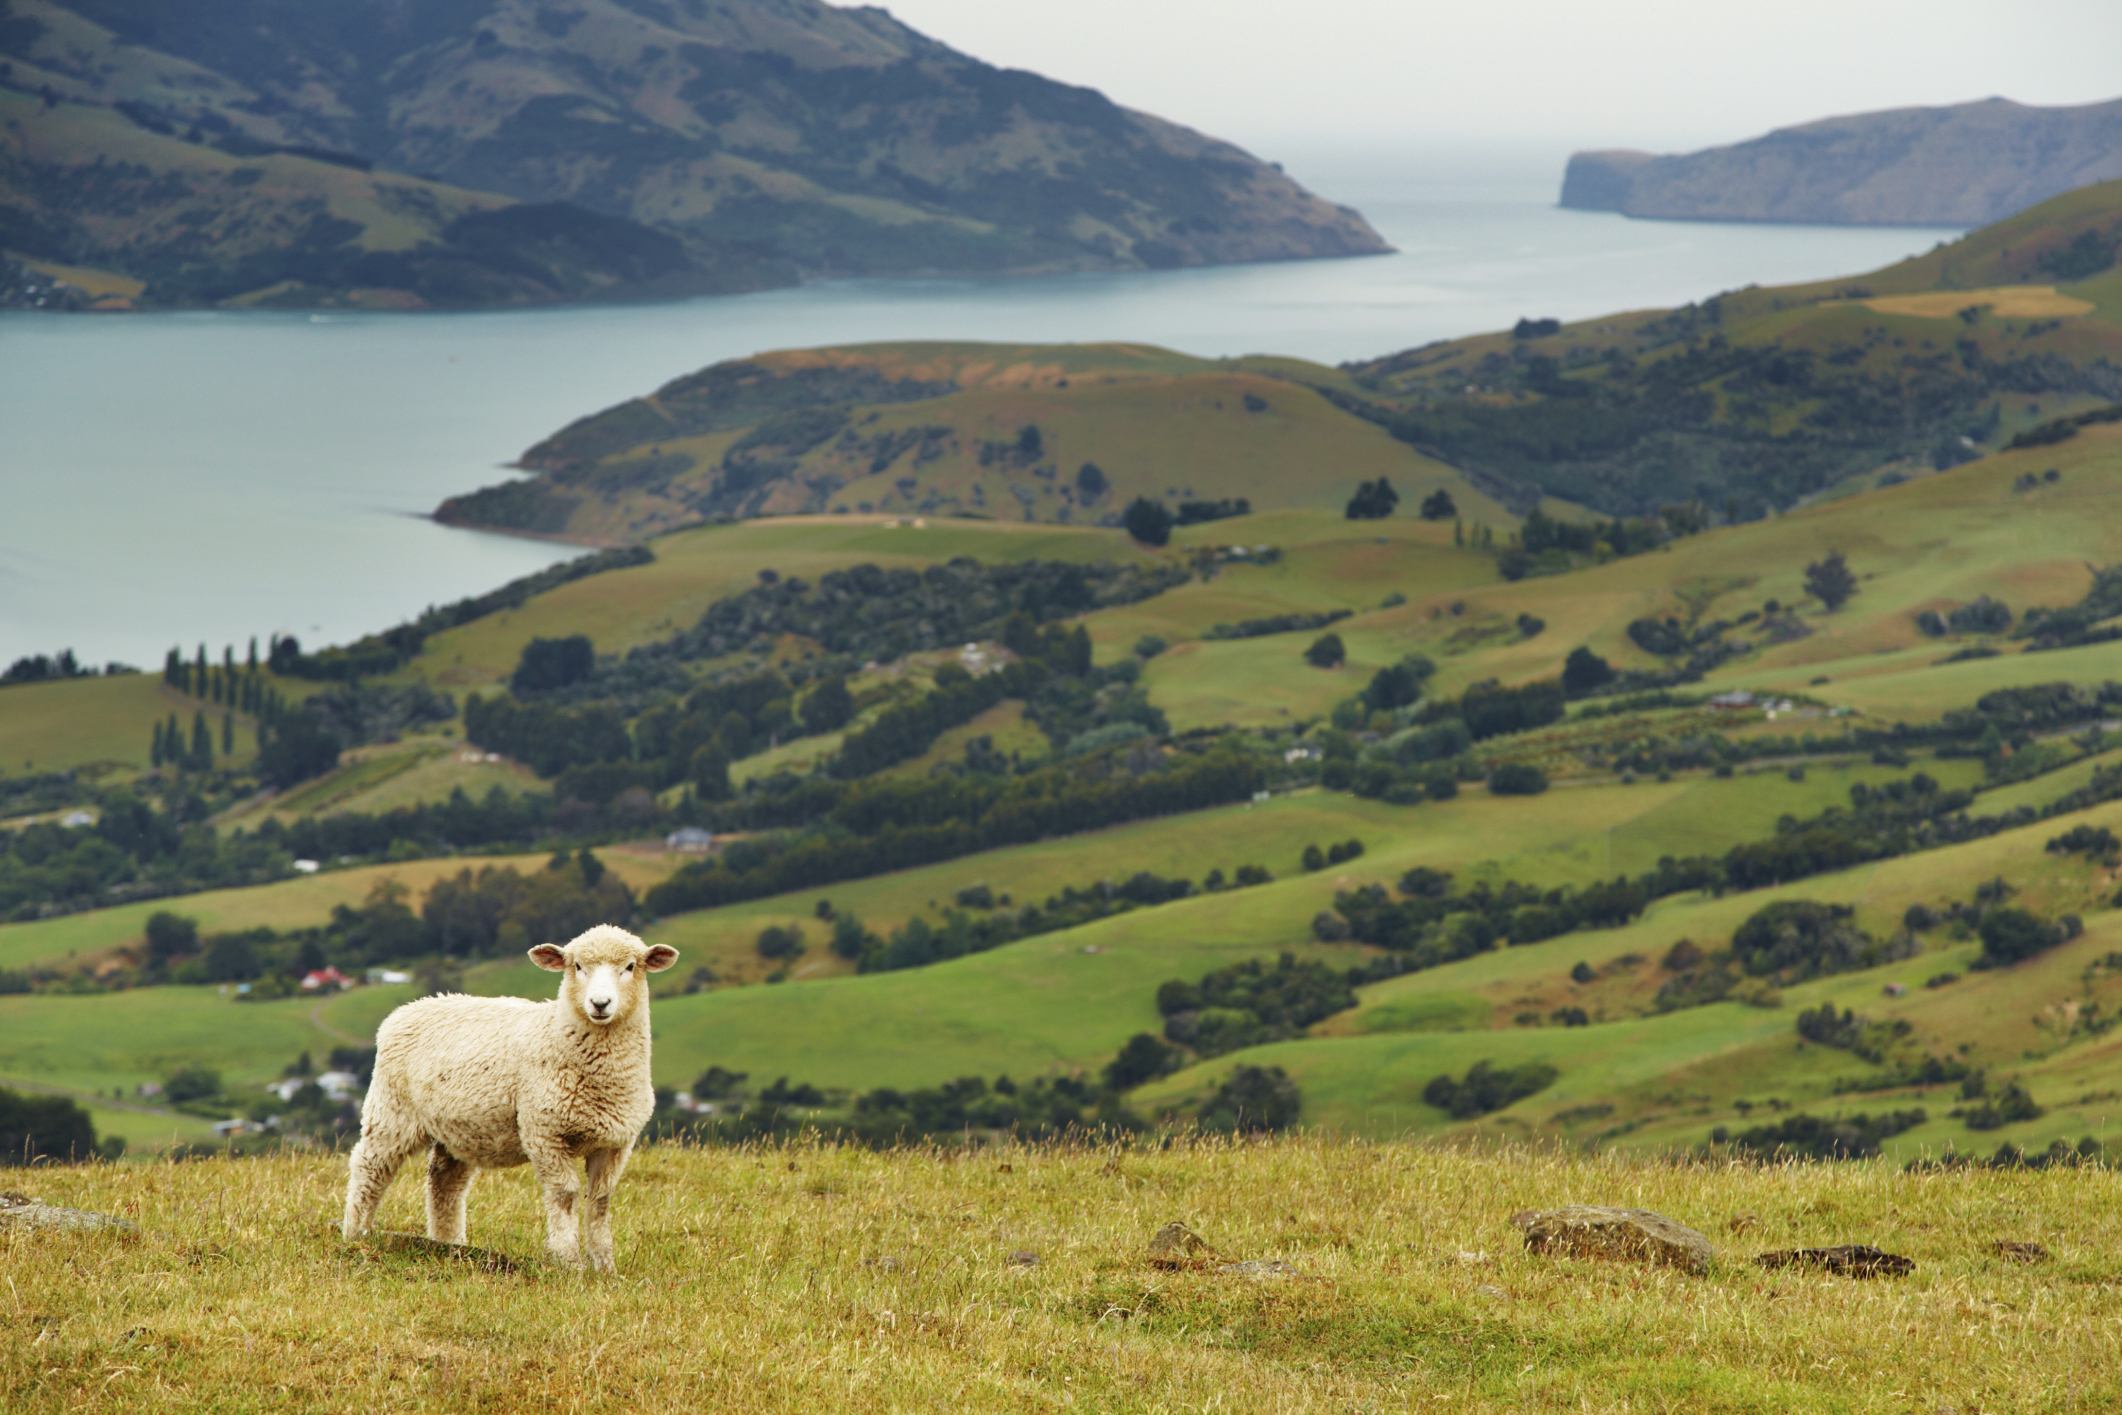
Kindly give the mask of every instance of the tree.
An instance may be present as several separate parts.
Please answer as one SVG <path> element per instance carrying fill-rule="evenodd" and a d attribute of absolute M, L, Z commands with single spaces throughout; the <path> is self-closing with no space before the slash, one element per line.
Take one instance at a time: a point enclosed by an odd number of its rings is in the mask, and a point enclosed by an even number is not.
<path fill-rule="evenodd" d="M 195 718 L 191 735 L 190 766 L 197 770 L 206 771 L 213 767 L 213 749 L 211 735 L 203 710 L 195 710 Z"/>
<path fill-rule="evenodd" d="M 1398 495 L 1384 476 L 1373 482 L 1362 482 L 1345 508 L 1346 519 L 1383 519 L 1391 516 L 1399 501 Z"/>
<path fill-rule="evenodd" d="M 712 801 L 726 800 L 734 793 L 729 775 L 729 757 L 718 744 L 711 743 L 698 748 L 693 754 L 689 763 L 690 780 L 701 799 Z"/>
<path fill-rule="evenodd" d="M 1562 680 L 1565 693 L 1571 697 L 1583 696 L 1612 682 L 1616 676 L 1609 662 L 1584 645 L 1572 650 L 1565 663 Z"/>
<path fill-rule="evenodd" d="M 1807 565 L 1804 580 L 1805 588 L 1831 612 L 1837 610 L 1857 592 L 1857 580 L 1839 550 L 1831 550 L 1824 559 Z"/>
<path fill-rule="evenodd" d="M 1546 775 L 1536 766 L 1526 763 L 1506 763 L 1495 767 L 1488 779 L 1488 789 L 1494 795 L 1533 795 L 1545 792 L 1549 784 Z"/>
<path fill-rule="evenodd" d="M 771 961 L 793 960 L 807 951 L 801 928 L 794 925 L 783 926 L 775 925 L 762 930 L 756 941 L 756 950 L 761 958 Z"/>
<path fill-rule="evenodd" d="M 258 758 L 258 771 L 262 780 L 279 789 L 286 789 L 302 781 L 324 774 L 336 767 L 341 749 L 340 740 L 317 725 L 307 713 L 297 712 L 287 716 L 261 745 Z"/>
<path fill-rule="evenodd" d="M 1422 501 L 1419 510 L 1421 519 L 1432 522 L 1455 518 L 1457 514 L 1457 507 L 1448 490 L 1440 488 Z"/>
<path fill-rule="evenodd" d="M 1306 650 L 1305 657 L 1312 666 L 1324 669 L 1337 667 L 1345 662 L 1346 654 L 1343 642 L 1338 634 L 1329 633 L 1320 637 Z"/>
<path fill-rule="evenodd" d="M 1200 1125 L 1207 1130 L 1255 1132 L 1283 1130 L 1296 1123 L 1301 1113 L 1301 1093 L 1282 1067 L 1238 1066 L 1200 1111 Z"/>
<path fill-rule="evenodd" d="M 224 759 L 234 754 L 234 729 L 232 712 L 224 711 L 221 732 L 221 751 Z"/>
<path fill-rule="evenodd" d="M 519 695 L 556 690 L 588 679 L 594 671 L 595 655 L 591 640 L 584 634 L 557 639 L 533 638 L 523 649 L 519 663 L 510 680 L 511 690 Z"/>
<path fill-rule="evenodd" d="M 71 1098 L 37 1096 L 0 1088 L 0 1166 L 25 1165 L 38 1161 L 82 1162 L 97 1152 L 91 1114 Z"/>
<path fill-rule="evenodd" d="M 826 733 L 844 726 L 854 715 L 855 707 L 844 676 L 837 675 L 825 680 L 805 698 L 799 711 L 799 716 L 806 730 L 814 734 Z"/>
<path fill-rule="evenodd" d="M 1076 484 L 1079 496 L 1086 503 L 1094 502 L 1103 496 L 1110 488 L 1109 479 L 1095 463 L 1085 462 L 1080 468 L 1076 477 Z"/>
<path fill-rule="evenodd" d="M 1123 521 L 1125 528 L 1134 539 L 1150 546 L 1162 546 L 1168 544 L 1175 517 L 1161 502 L 1145 497 L 1138 497 L 1124 510 Z"/>
<path fill-rule="evenodd" d="M 158 911 L 147 920 L 145 931 L 149 959 L 159 964 L 197 952 L 198 934 L 196 920 L 167 911 Z"/>
<path fill-rule="evenodd" d="M 1134 1035 L 1123 1047 L 1114 1061 L 1107 1066 L 1104 1075 L 1107 1086 L 1114 1091 L 1126 1091 L 1175 1069 L 1174 1063 L 1182 1055 L 1179 1051 L 1151 1033 L 1142 1032 Z"/>

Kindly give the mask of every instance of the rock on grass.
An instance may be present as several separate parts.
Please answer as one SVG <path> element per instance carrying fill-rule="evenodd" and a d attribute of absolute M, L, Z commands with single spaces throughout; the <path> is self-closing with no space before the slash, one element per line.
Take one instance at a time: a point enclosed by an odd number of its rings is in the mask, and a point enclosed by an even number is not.
<path fill-rule="evenodd" d="M 1697 1273 L 1706 1272 L 1716 1259 L 1715 1249 L 1705 1235 L 1657 1213 L 1641 1209 L 1583 1205 L 1573 1205 L 1547 1210 L 1526 1210 L 1512 1216 L 1510 1222 L 1524 1231 L 1527 1251 L 1672 1265 Z"/>

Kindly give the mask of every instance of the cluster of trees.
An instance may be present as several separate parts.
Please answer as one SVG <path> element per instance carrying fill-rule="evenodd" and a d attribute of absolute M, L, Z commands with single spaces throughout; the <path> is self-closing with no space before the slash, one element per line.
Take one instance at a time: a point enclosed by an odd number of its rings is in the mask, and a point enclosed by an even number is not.
<path fill-rule="evenodd" d="M 1122 516 L 1122 524 L 1131 537 L 1145 545 L 1159 547 L 1168 544 L 1176 519 L 1171 511 L 1160 501 L 1145 496 L 1135 498 L 1125 509 Z"/>
<path fill-rule="evenodd" d="M 1239 497 L 1216 500 L 1183 500 L 1176 509 L 1174 524 L 1179 527 L 1250 515 L 1252 509 L 1248 498 Z"/>
<path fill-rule="evenodd" d="M 1710 1143 L 1745 1157 L 1763 1160 L 1792 1159 L 1833 1160 L 1864 1159 L 1879 1155 L 1882 1141 L 1926 1123 L 1929 1117 L 1922 1108 L 1871 1115 L 1827 1118 L 1800 1115 L 1734 1133 L 1722 1125 L 1711 1131 Z"/>
<path fill-rule="evenodd" d="M 1443 1073 L 1429 1081 L 1422 1092 L 1425 1102 L 1461 1120 L 1470 1119 L 1505 1108 L 1517 1101 L 1546 1089 L 1560 1076 L 1558 1069 L 1545 1063 L 1532 1062 L 1515 1067 L 1504 1067 L 1485 1060 L 1476 1063 L 1459 1079 Z"/>
<path fill-rule="evenodd" d="M 90 1113 L 72 1099 L 59 1096 L 42 1096 L 0 1087 L 0 1168 L 56 1163 L 81 1163 L 97 1157 L 116 1160 L 126 1147 L 122 1136 L 112 1136 L 98 1143 Z"/>
<path fill-rule="evenodd" d="M 564 942 L 597 923 L 628 924 L 636 913 L 633 893 L 586 848 L 574 853 L 556 852 L 545 868 L 524 875 L 513 867 L 468 868 L 433 883 L 416 912 L 407 889 L 393 878 L 377 880 L 362 905 L 336 904 L 324 926 L 284 931 L 264 928 L 201 934 L 196 919 L 166 910 L 153 914 L 145 927 L 145 947 L 130 979 L 135 985 L 253 983 L 252 997 L 287 996 L 306 973 L 330 966 L 347 972 L 434 956 L 460 960 L 512 955 L 544 942 Z"/>
<path fill-rule="evenodd" d="M 743 1086 L 748 1074 L 710 1066 L 694 1084 L 693 1098 L 714 1102 L 714 1114 L 687 1115 L 675 1109 L 671 1093 L 661 1091 L 651 1133 L 655 1138 L 726 1144 L 809 1133 L 829 1141 L 883 1147 L 989 1138 L 997 1134 L 1028 1141 L 1135 1134 L 1146 1128 L 1112 1089 L 1076 1075 L 1045 1077 L 1021 1084 L 1002 1074 L 991 1081 L 975 1076 L 911 1090 L 883 1087 L 853 1095 L 828 1093 L 809 1083 L 792 1084 L 784 1076 L 755 1092 Z"/>
<path fill-rule="evenodd" d="M 1577 889 L 1565 886 L 1551 891 L 1509 880 L 1497 888 L 1484 880 L 1462 894 L 1450 891 L 1450 875 L 1420 868 L 1403 876 L 1397 886 L 1404 897 L 1395 901 L 1381 885 L 1369 885 L 1337 894 L 1330 919 L 1338 917 L 1349 938 L 1406 954 L 1409 966 L 1427 968 L 1501 947 L 1536 943 L 1579 929 L 1615 928 L 1640 916 L 1663 881 L 1618 879 Z"/>
<path fill-rule="evenodd" d="M 1191 573 L 1183 567 L 1159 563 L 1124 566 L 1108 562 L 1088 564 L 1038 560 L 990 565 L 961 557 L 916 571 L 864 565 L 825 574 L 813 585 L 795 577 L 779 577 L 712 604 L 695 626 L 666 641 L 628 651 L 632 658 L 719 659 L 793 633 L 815 641 L 828 653 L 863 661 L 889 662 L 909 654 L 1000 636 L 1010 615 L 1023 613 L 1035 626 L 1097 609 L 1135 603 L 1187 582 Z"/>
<path fill-rule="evenodd" d="M 2008 605 L 1983 594 L 1974 601 L 1954 608 L 1941 618 L 1935 610 L 1923 610 L 1914 617 L 1918 631 L 1930 637 L 1943 637 L 1949 634 L 2000 634 L 2010 630 L 2014 616 Z"/>
<path fill-rule="evenodd" d="M 1195 984 L 1175 979 L 1160 985 L 1155 996 L 1165 1040 L 1206 1059 L 1242 1048 L 1301 1035 L 1312 1023 L 1357 1005 L 1349 973 L 1317 960 L 1298 961 L 1293 953 L 1282 952 L 1271 968 L 1256 958 L 1208 973 Z M 1158 1063 L 1168 1069 L 1177 1069 L 1176 1055 Z"/>
<path fill-rule="evenodd" d="M 192 815 L 204 816 L 179 798 L 174 809 L 159 810 L 127 789 L 99 792 L 97 823 L 75 829 L 47 821 L 0 833 L 0 915 L 17 920 L 202 889 L 262 883 L 288 874 L 292 857 L 269 835 L 236 830 L 223 835 Z"/>
<path fill-rule="evenodd" d="M 214 737 L 203 710 L 196 710 L 188 741 L 175 713 L 170 713 L 166 721 L 156 721 L 151 734 L 150 763 L 157 770 L 167 765 L 183 771 L 203 773 L 212 770 L 215 758 Z M 233 717 L 224 711 L 221 730 L 221 753 L 224 758 L 234 753 Z"/>
<path fill-rule="evenodd" d="M 1202 638 L 1210 640 L 1233 640 L 1320 629 L 1350 617 L 1354 611 L 1339 609 L 1316 613 L 1295 613 L 1240 621 L 1236 624 L 1218 623 L 1202 634 Z"/>
<path fill-rule="evenodd" d="M 795 809 L 825 815 L 825 823 L 814 831 L 759 847 L 755 854 L 730 850 L 713 861 L 687 866 L 649 892 L 647 905 L 661 916 L 961 857 L 978 851 L 1149 817 L 1249 799 L 1265 780 L 1262 760 L 1233 744 L 1219 742 L 1203 751 L 1182 753 L 1135 775 L 1095 757 L 1079 758 L 1005 781 L 983 776 L 939 777 L 914 781 L 871 780 L 844 787 L 822 782 L 790 793 L 783 801 L 802 796 Z"/>
<path fill-rule="evenodd" d="M 829 765 L 830 774 L 843 780 L 867 776 L 895 764 L 924 754 L 942 733 L 965 723 L 1008 698 L 1026 698 L 1031 690 L 1028 671 L 1019 663 L 1012 663 L 997 671 L 975 677 L 956 664 L 945 664 L 934 673 L 934 690 L 910 702 L 888 707 L 861 730 L 848 735 Z M 1087 634 L 1080 626 L 1071 634 L 1056 627 L 1049 631 L 1062 641 L 1049 650 L 1080 672 L 1088 672 L 1089 644 Z"/>
<path fill-rule="evenodd" d="M 1662 506 L 1657 517 L 1625 519 L 1618 516 L 1606 522 L 1574 522 L 1555 519 L 1534 507 L 1506 546 L 1497 552 L 1498 571 L 1508 580 L 1517 581 L 1529 575 L 1563 573 L 1577 565 L 1577 556 L 1627 557 L 1658 549 L 1672 540 L 1708 529 L 1712 515 L 1698 500 Z"/>
<path fill-rule="evenodd" d="M 0 676 L 0 688 L 25 684 L 97 676 L 98 670 L 79 661 L 70 647 L 54 655 L 34 654 L 17 658 Z M 103 671 L 104 675 L 115 676 L 139 671 L 125 664 L 112 662 Z"/>

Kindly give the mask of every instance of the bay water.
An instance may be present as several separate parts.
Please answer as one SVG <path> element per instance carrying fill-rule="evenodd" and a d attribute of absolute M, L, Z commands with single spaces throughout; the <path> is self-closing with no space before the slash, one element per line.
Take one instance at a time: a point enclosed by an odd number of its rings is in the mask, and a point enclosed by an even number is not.
<path fill-rule="evenodd" d="M 1206 356 L 1277 353 L 1339 363 L 1546 315 L 1563 319 L 1688 302 L 1734 287 L 1856 274 L 1958 235 L 1939 230 L 1640 222 L 1555 207 L 1562 153 L 1339 149 L 1289 161 L 1307 185 L 1362 210 L 1398 251 L 1393 256 L 1177 271 L 1031 278 L 859 280 L 687 303 L 448 314 L 384 314 L 208 311 L 117 316 L 0 313 L 0 661 L 71 646 L 86 661 L 157 666 L 165 649 L 295 632 L 310 647 L 346 640 L 581 552 L 575 546 L 440 527 L 426 517 L 444 497 L 508 478 L 503 464 L 555 428 L 704 364 L 772 349 L 881 340 L 1140 341 Z"/>

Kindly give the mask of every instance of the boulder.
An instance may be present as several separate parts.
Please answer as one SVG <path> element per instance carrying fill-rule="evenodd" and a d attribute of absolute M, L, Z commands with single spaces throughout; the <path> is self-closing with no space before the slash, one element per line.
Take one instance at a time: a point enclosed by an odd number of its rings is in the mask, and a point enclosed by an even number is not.
<path fill-rule="evenodd" d="M 1849 1276 L 1903 1276 L 1913 1271 L 1915 1264 L 1908 1258 L 1887 1253 L 1871 1245 L 1841 1245 L 1831 1247 L 1785 1250 L 1761 1254 L 1754 1259 L 1756 1265 L 1765 1268 L 1804 1266 Z"/>
<path fill-rule="evenodd" d="M 1646 1262 L 1682 1267 L 1697 1273 L 1707 1272 L 1717 1255 L 1706 1235 L 1657 1213 L 1641 1209 L 1584 1205 L 1573 1205 L 1547 1210 L 1526 1210 L 1512 1216 L 1509 1222 L 1523 1230 L 1528 1252 Z"/>
<path fill-rule="evenodd" d="M 1154 1235 L 1149 1246 L 1149 1261 L 1154 1266 L 1166 1268 L 1199 1267 L 1204 1261 L 1202 1255 L 1213 1251 L 1208 1243 L 1183 1223 L 1171 1221 Z"/>
<path fill-rule="evenodd" d="M 68 1230 L 87 1231 L 110 1229 L 126 1233 L 138 1232 L 137 1227 L 128 1221 L 101 1213 L 45 1204 L 27 1195 L 10 1191 L 0 1191 L 0 1230 Z"/>

